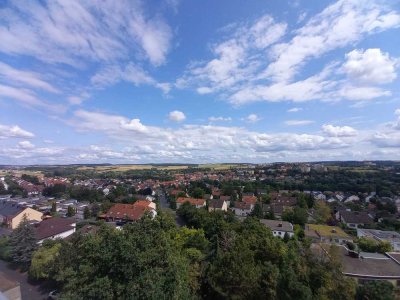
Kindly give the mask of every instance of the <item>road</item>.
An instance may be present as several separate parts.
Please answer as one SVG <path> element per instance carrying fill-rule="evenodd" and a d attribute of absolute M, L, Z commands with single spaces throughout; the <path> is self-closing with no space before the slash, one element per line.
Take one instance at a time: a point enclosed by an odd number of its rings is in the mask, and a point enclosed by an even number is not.
<path fill-rule="evenodd" d="M 4 273 L 9 279 L 20 283 L 20 285 L 22 300 L 38 300 L 47 299 L 48 291 L 42 291 L 40 284 L 29 282 L 27 273 L 21 273 L 17 270 L 8 267 L 8 263 L 0 260 L 0 272 Z"/>
<path fill-rule="evenodd" d="M 167 210 L 171 212 L 175 215 L 175 220 L 177 225 L 180 226 L 180 227 L 185 225 L 185 222 L 178 216 L 174 210 L 170 209 L 170 206 L 166 196 L 164 192 L 161 189 L 157 191 L 158 199 L 162 210 Z"/>
<path fill-rule="evenodd" d="M 162 209 L 168 208 L 170 207 L 165 194 L 161 189 L 157 191 L 159 202 Z"/>

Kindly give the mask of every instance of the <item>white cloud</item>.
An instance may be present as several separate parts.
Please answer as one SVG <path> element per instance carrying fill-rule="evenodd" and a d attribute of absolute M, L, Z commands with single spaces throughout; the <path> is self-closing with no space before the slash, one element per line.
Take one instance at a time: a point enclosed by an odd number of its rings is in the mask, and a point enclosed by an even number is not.
<path fill-rule="evenodd" d="M 0 96 L 5 98 L 9 98 L 15 100 L 21 104 L 31 107 L 37 107 L 42 108 L 56 112 L 60 112 L 65 110 L 65 107 L 62 105 L 48 103 L 38 98 L 34 92 L 29 90 L 0 84 Z"/>
<path fill-rule="evenodd" d="M 395 115 L 400 116 L 400 109 L 396 109 L 395 111 Z"/>
<path fill-rule="evenodd" d="M 287 112 L 292 113 L 298 112 L 304 110 L 302 108 L 294 107 L 295 108 L 288 109 Z"/>
<path fill-rule="evenodd" d="M 164 63 L 171 44 L 172 32 L 166 22 L 159 17 L 148 17 L 139 1 L 99 1 L 83 2 L 71 0 L 72 1 L 53 1 L 22 3 L 14 2 L 7 8 L 0 10 L 1 19 L 0 26 L 0 51 L 13 55 L 19 54 L 33 56 L 46 62 L 59 63 L 66 63 L 75 66 L 79 65 L 81 58 L 97 61 L 110 61 L 127 58 L 136 55 L 144 55 L 154 66 Z"/>
<path fill-rule="evenodd" d="M 353 128 L 349 126 L 336 126 L 328 124 L 324 124 L 322 127 L 323 132 L 329 136 L 336 137 L 348 137 L 355 136 L 359 133 L 356 132 L 358 131 Z"/>
<path fill-rule="evenodd" d="M 378 47 L 374 49 L 360 50 L 354 50 L 346 54 L 346 61 L 343 66 L 344 70 L 348 75 L 351 78 L 362 83 L 382 84 L 391 82 L 397 77 L 395 70 L 396 60 L 390 58 L 388 53 L 382 53 Z"/>
<path fill-rule="evenodd" d="M 153 78 L 144 70 L 139 66 L 133 63 L 129 63 L 126 67 L 121 67 L 117 65 L 110 65 L 103 68 L 98 72 L 91 78 L 91 82 L 94 86 L 98 88 L 102 88 L 107 86 L 112 85 L 120 81 L 124 81 L 132 83 L 136 86 L 143 85 L 151 85 L 162 90 L 164 93 L 168 93 L 170 90 L 170 84 L 166 83 L 159 83 Z"/>
<path fill-rule="evenodd" d="M 369 49 L 363 52 L 351 52 L 342 68 L 341 62 L 333 61 L 324 66 L 319 73 L 311 74 L 305 78 L 299 72 L 309 61 L 319 59 L 326 53 L 352 45 L 369 35 L 400 26 L 400 14 L 376 1 L 340 0 L 326 7 L 322 12 L 310 17 L 306 24 L 286 35 L 286 23 L 276 23 L 270 16 L 263 16 L 253 24 L 244 26 L 231 26 L 235 31 L 213 47 L 213 58 L 205 62 L 196 62 L 189 65 L 184 76 L 176 81 L 177 88 L 195 88 L 199 94 L 219 93 L 221 97 L 235 105 L 240 105 L 257 101 L 292 101 L 296 102 L 316 100 L 321 101 L 339 101 L 343 99 L 362 101 L 391 95 L 391 91 L 379 88 L 373 85 L 395 79 L 392 69 L 395 62 L 389 55 L 375 49 Z M 268 28 L 276 25 L 274 33 L 280 32 L 267 44 L 258 43 L 258 38 L 251 38 L 257 28 Z M 355 60 L 365 67 L 354 82 L 347 82 L 345 74 L 356 79 Z M 259 38 L 268 40 L 272 33 L 265 35 L 260 33 Z M 375 70 L 372 65 L 381 63 L 380 67 Z M 286 42 L 277 43 L 285 38 Z M 357 58 L 357 53 L 362 56 Z M 367 60 L 368 64 L 362 64 Z"/>
<path fill-rule="evenodd" d="M 269 65 L 264 74 L 271 76 L 278 81 L 290 80 L 298 71 L 301 66 L 311 58 L 319 57 L 320 55 L 337 48 L 343 47 L 359 40 L 366 34 L 370 34 L 400 25 L 400 15 L 394 12 L 386 12 L 384 7 L 374 1 L 340 0 L 329 6 L 320 13 L 312 17 L 297 33 L 290 42 L 279 44 L 274 47 L 274 55 L 275 61 Z M 383 20 L 377 23 L 376 20 Z M 382 21 L 389 19 L 391 21 Z"/>
<path fill-rule="evenodd" d="M 18 147 L 20 147 L 22 149 L 29 150 L 35 148 L 35 144 L 34 146 L 30 141 L 22 141 L 18 143 Z"/>
<path fill-rule="evenodd" d="M 310 120 L 287 120 L 286 122 L 285 120 L 285 125 L 290 126 L 301 126 L 308 125 L 314 123 L 314 121 Z"/>
<path fill-rule="evenodd" d="M 242 119 L 250 123 L 255 123 L 261 120 L 261 118 L 256 114 L 252 114 L 248 115 L 246 118 Z"/>
<path fill-rule="evenodd" d="M 133 119 L 128 122 L 122 121 L 121 122 L 121 128 L 134 131 L 141 132 L 145 132 L 148 130 L 147 127 L 142 124 L 139 119 Z"/>
<path fill-rule="evenodd" d="M 212 116 L 207 119 L 211 122 L 221 122 L 230 121 L 233 119 L 230 117 L 221 117 L 223 116 L 217 117 Z"/>
<path fill-rule="evenodd" d="M 3 82 L 7 82 L 18 85 L 24 84 L 24 85 L 54 93 L 59 93 L 60 91 L 47 82 L 42 79 L 42 75 L 38 73 L 33 72 L 29 71 L 25 71 L 16 69 L 4 63 L 0 62 L 0 78 Z"/>
<path fill-rule="evenodd" d="M 170 112 L 169 115 L 169 119 L 172 121 L 177 122 L 181 122 L 185 120 L 186 118 L 185 114 L 183 112 L 175 110 L 175 111 Z"/>
<path fill-rule="evenodd" d="M 0 139 L 3 138 L 30 138 L 34 137 L 34 134 L 28 131 L 23 129 L 16 125 L 9 126 L 0 124 Z"/>

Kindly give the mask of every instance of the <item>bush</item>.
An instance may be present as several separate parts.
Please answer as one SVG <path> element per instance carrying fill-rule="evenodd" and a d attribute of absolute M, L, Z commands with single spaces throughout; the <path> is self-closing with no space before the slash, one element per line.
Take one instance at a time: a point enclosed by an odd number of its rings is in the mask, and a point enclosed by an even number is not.
<path fill-rule="evenodd" d="M 1 237 L 0 240 L 0 259 L 6 261 L 11 261 L 11 248 L 8 237 Z"/>

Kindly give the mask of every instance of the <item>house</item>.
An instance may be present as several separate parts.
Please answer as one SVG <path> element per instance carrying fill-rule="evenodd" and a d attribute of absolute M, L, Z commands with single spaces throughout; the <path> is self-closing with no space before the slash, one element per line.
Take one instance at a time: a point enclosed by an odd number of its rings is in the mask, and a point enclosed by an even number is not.
<path fill-rule="evenodd" d="M 352 228 L 357 228 L 360 226 L 370 225 L 374 223 L 372 218 L 365 212 L 355 212 L 343 210 L 342 211 L 338 211 L 337 216 L 338 220 L 343 223 Z"/>
<path fill-rule="evenodd" d="M 176 203 L 177 209 L 184 203 L 188 202 L 189 203 L 197 208 L 205 207 L 206 205 L 206 200 L 204 199 L 200 199 L 183 197 L 179 197 L 178 199 L 177 197 Z"/>
<path fill-rule="evenodd" d="M 352 238 L 340 228 L 335 226 L 322 225 L 316 224 L 305 224 L 305 237 L 310 238 L 316 242 L 344 244 L 349 241 L 352 241 Z"/>
<path fill-rule="evenodd" d="M 242 202 L 243 202 L 250 205 L 251 207 L 251 209 L 253 209 L 255 204 L 256 204 L 257 201 L 257 197 L 255 196 L 243 196 L 242 198 Z"/>
<path fill-rule="evenodd" d="M 262 219 L 259 221 L 267 227 L 270 228 L 274 237 L 277 237 L 284 238 L 284 237 L 286 233 L 289 237 L 293 237 L 294 233 L 293 229 L 293 225 L 290 222 L 275 220 Z"/>
<path fill-rule="evenodd" d="M 230 206 L 231 200 L 231 196 L 227 196 L 223 195 L 224 196 L 220 196 L 220 199 L 226 202 L 228 207 Z"/>
<path fill-rule="evenodd" d="M 253 206 L 250 204 L 243 202 L 239 201 L 235 201 L 234 206 L 232 209 L 237 216 L 246 216 L 250 214 L 252 212 L 254 205 Z"/>
<path fill-rule="evenodd" d="M 342 270 L 343 274 L 356 280 L 359 284 L 363 284 L 369 281 L 385 280 L 391 283 L 396 287 L 400 287 L 400 265 L 398 259 L 400 255 L 397 253 L 387 253 L 383 254 L 362 252 L 358 253 L 351 251 L 344 246 L 339 246 L 339 256 L 342 266 Z M 329 245 L 321 245 L 327 255 L 329 251 Z"/>
<path fill-rule="evenodd" d="M 122 222 L 124 223 L 129 222 L 136 221 L 140 219 L 144 216 L 146 212 L 150 214 L 153 219 L 157 215 L 156 208 L 156 204 L 150 201 L 144 200 L 140 200 L 132 204 L 116 204 L 112 206 L 106 214 L 105 217 L 108 222 Z"/>
<path fill-rule="evenodd" d="M 226 202 L 227 201 L 225 201 L 221 199 L 213 199 L 209 201 L 208 210 L 209 212 L 214 211 L 227 211 L 228 206 Z"/>
<path fill-rule="evenodd" d="M 19 282 L 14 281 L 5 274 L 1 272 L 0 273 L 0 299 L 11 300 L 21 300 L 22 298 L 21 293 L 20 286 Z"/>
<path fill-rule="evenodd" d="M 22 220 L 25 215 L 27 219 L 29 221 L 39 222 L 42 221 L 43 213 L 28 207 L 21 206 L 16 203 L 12 202 L 0 202 L 0 223 L 5 224 L 8 228 L 15 229 L 17 228 L 19 224 Z"/>
<path fill-rule="evenodd" d="M 385 241 L 390 243 L 395 251 L 400 252 L 400 235 L 398 232 L 392 231 L 387 231 L 368 229 L 362 229 L 358 228 L 357 231 L 357 237 L 362 237 L 371 238 L 381 242 Z"/>
<path fill-rule="evenodd" d="M 63 239 L 73 234 L 76 230 L 76 221 L 71 218 L 60 218 L 50 218 L 42 221 L 42 222 L 35 224 L 35 235 L 39 245 L 43 243 L 45 240 L 52 239 L 50 240 L 59 239 Z"/>

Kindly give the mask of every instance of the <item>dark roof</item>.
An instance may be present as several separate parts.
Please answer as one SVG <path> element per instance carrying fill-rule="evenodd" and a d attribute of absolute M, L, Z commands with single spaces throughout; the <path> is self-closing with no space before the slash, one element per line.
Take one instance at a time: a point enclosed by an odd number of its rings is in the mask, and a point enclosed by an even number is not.
<path fill-rule="evenodd" d="M 36 236 L 37 240 L 42 240 L 53 236 L 70 230 L 75 228 L 71 225 L 77 222 L 73 219 L 69 218 L 51 218 L 42 221 L 35 226 Z"/>
<path fill-rule="evenodd" d="M 293 226 L 290 222 L 274 220 L 265 219 L 261 219 L 260 222 L 273 231 L 276 230 L 278 231 L 293 232 Z"/>
<path fill-rule="evenodd" d="M 209 207 L 212 208 L 222 209 L 223 205 L 225 201 L 221 199 L 211 199 L 209 202 Z"/>
<path fill-rule="evenodd" d="M 357 212 L 345 211 L 341 211 L 340 214 L 346 223 L 363 224 L 371 224 L 373 223 L 373 219 L 365 212 Z"/>
<path fill-rule="evenodd" d="M 342 263 L 343 269 L 343 273 L 352 276 L 360 276 L 376 278 L 383 277 L 387 277 L 400 278 L 400 266 L 397 262 L 390 258 L 386 256 L 382 255 L 378 258 L 370 258 L 366 257 L 362 258 L 354 258 L 348 255 L 348 252 L 344 246 L 340 246 L 340 255 Z"/>
<path fill-rule="evenodd" d="M 14 216 L 18 214 L 24 210 L 26 208 L 24 207 L 23 207 L 14 202 L 5 202 L 1 201 L 0 204 L 0 215 L 9 217 L 10 216 Z"/>

